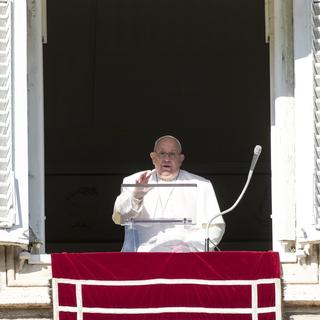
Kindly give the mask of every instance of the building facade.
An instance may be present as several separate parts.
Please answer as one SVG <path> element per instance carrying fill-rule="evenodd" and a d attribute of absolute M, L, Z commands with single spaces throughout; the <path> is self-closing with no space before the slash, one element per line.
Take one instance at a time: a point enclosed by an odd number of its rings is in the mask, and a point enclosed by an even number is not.
<path fill-rule="evenodd" d="M 266 41 L 269 45 L 270 69 L 270 120 L 271 154 L 272 224 L 272 248 L 280 253 L 282 270 L 283 306 L 284 319 L 316 319 L 320 317 L 319 246 L 320 241 L 319 206 L 319 171 L 320 153 L 319 149 L 320 41 L 320 2 L 313 0 L 264 0 Z M 50 257 L 45 248 L 45 197 L 44 182 L 45 170 L 44 157 L 45 141 L 44 132 L 43 43 L 47 42 L 46 23 L 46 0 L 5 0 L 0 2 L 0 117 L 0 177 L 0 215 L 0 263 L 1 267 L 0 318 L 30 318 L 41 319 L 52 318 L 52 305 L 50 287 L 51 270 Z"/>

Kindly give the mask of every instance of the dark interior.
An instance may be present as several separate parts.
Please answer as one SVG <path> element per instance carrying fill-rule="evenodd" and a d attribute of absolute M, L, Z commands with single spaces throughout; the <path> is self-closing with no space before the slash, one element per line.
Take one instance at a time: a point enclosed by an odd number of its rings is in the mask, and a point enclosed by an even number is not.
<path fill-rule="evenodd" d="M 225 216 L 226 232 L 219 247 L 223 250 L 268 250 L 272 247 L 271 207 L 269 63 L 269 47 L 265 42 L 264 1 L 181 0 L 47 0 L 48 42 L 44 47 L 45 130 L 46 206 L 46 252 L 73 251 L 120 251 L 123 239 L 123 229 L 111 221 L 114 200 L 119 192 L 123 177 L 140 170 L 153 168 L 149 156 L 156 138 L 164 134 L 173 134 L 181 140 L 186 159 L 182 168 L 206 177 L 212 181 L 222 211 L 231 206 L 239 195 L 246 180 L 254 146 L 260 144 L 263 150 L 247 192 L 237 208 Z"/>

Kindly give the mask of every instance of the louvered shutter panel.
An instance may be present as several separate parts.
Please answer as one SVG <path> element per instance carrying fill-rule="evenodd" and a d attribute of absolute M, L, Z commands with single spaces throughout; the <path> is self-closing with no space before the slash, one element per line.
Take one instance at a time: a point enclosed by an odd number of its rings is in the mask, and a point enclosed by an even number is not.
<path fill-rule="evenodd" d="M 12 114 L 11 91 L 11 0 L 5 1 L 1 0 L 0 3 L 0 227 L 5 228 L 11 227 L 15 223 L 14 202 L 14 184 L 12 162 Z"/>
<path fill-rule="evenodd" d="M 312 11 L 313 17 L 313 24 L 312 41 L 313 45 L 312 47 L 313 51 L 314 75 L 314 97 L 315 119 L 315 144 L 316 148 L 315 157 L 316 157 L 315 162 L 316 169 L 315 176 L 315 190 L 316 220 L 315 222 L 318 229 L 320 226 L 320 5 L 319 1 L 313 1 Z"/>

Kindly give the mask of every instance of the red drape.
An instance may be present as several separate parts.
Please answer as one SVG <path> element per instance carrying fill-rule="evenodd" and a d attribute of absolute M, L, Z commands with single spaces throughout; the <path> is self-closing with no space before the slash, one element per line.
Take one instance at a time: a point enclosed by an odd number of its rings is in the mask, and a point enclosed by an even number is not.
<path fill-rule="evenodd" d="M 91 320 L 117 320 L 158 319 L 165 320 L 169 319 L 184 320 L 194 319 L 239 320 L 271 320 L 280 319 L 280 267 L 279 256 L 277 252 L 236 251 L 226 251 L 224 252 L 177 253 L 58 253 L 51 255 L 52 261 L 54 308 L 55 318 L 62 320 L 76 319 Z"/>

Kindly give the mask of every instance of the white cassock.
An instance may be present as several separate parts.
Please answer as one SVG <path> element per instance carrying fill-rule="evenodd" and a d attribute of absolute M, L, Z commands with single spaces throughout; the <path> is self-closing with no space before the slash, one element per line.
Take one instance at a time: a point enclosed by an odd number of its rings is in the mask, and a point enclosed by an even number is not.
<path fill-rule="evenodd" d="M 160 219 L 192 219 L 192 225 L 183 224 L 165 223 L 140 224 L 139 229 L 139 240 L 136 250 L 140 252 L 181 252 L 204 251 L 204 247 L 206 235 L 206 226 L 212 217 L 220 213 L 219 207 L 213 187 L 210 181 L 200 176 L 188 172 L 184 170 L 180 170 L 179 174 L 175 180 L 167 182 L 168 181 L 158 180 L 155 170 L 153 170 L 148 183 L 159 187 L 151 188 L 145 195 L 142 201 L 137 201 L 132 195 L 134 188 L 132 187 L 123 188 L 121 193 L 116 199 L 112 218 L 116 224 L 124 224 L 132 218 L 145 220 Z M 222 216 L 218 216 L 212 223 L 209 229 L 209 235 L 211 240 L 216 245 L 221 241 L 225 228 L 225 223 Z M 124 177 L 123 184 L 135 184 L 136 180 L 143 172 L 139 172 L 125 178 Z M 164 184 L 169 184 L 168 188 Z M 124 246 L 123 251 L 127 251 Z"/>

